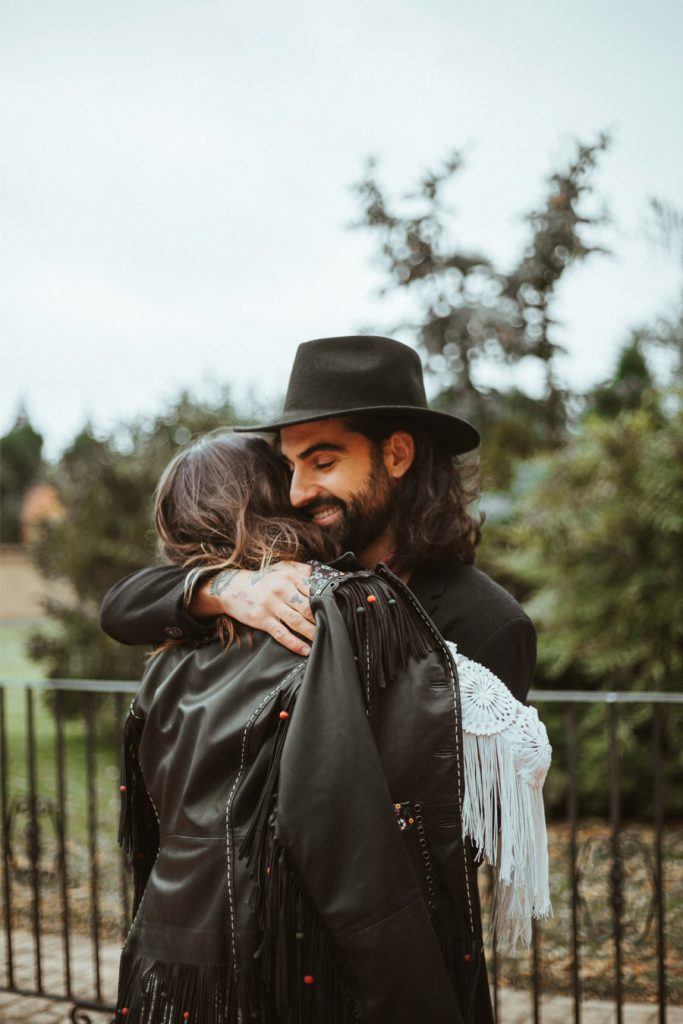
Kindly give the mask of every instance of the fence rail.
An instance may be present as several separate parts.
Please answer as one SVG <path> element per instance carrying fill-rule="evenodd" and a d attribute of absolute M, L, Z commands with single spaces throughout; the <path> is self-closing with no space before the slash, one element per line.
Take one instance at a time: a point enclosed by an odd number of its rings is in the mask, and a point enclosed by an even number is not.
<path fill-rule="evenodd" d="M 4 973 L 0 991 L 69 1002 L 71 1020 L 88 1021 L 86 1010 L 116 1012 L 102 972 L 107 937 L 123 942 L 130 923 L 130 879 L 115 836 L 119 796 L 117 726 L 125 717 L 128 694 L 135 694 L 139 684 L 128 680 L 0 680 L 0 810 L 2 826 Z M 558 856 L 565 874 L 559 882 L 567 912 L 552 925 L 554 943 L 561 932 L 567 956 L 553 958 L 548 925 L 537 925 L 524 971 L 512 965 L 492 946 L 489 957 L 496 1021 L 504 1024 L 503 992 L 519 978 L 529 988 L 529 1018 L 540 1024 L 544 998 L 557 984 L 562 969 L 566 976 L 562 986 L 571 999 L 571 1020 L 580 1024 L 586 984 L 584 953 L 592 944 L 608 950 L 615 1020 L 623 1024 L 624 1004 L 630 990 L 624 979 L 633 944 L 650 942 L 656 959 L 653 986 L 660 1024 L 666 1024 L 669 994 L 667 910 L 663 743 L 666 713 L 683 704 L 683 693 L 644 693 L 531 691 L 531 704 L 560 705 L 563 709 L 565 814 Z M 652 809 L 648 837 L 628 831 L 622 818 L 621 794 L 625 768 L 619 730 L 624 705 L 652 706 L 651 751 Z M 580 819 L 580 795 L 577 777 L 579 716 L 585 704 L 605 706 L 609 810 L 604 822 L 588 826 Z M 602 916 L 581 889 L 592 872 L 605 867 Z M 82 965 L 85 931 L 91 965 L 90 986 L 75 968 L 74 947 L 79 944 L 78 964 Z M 645 902 L 629 916 L 626 905 L 634 874 Z M 109 743 L 102 743 L 101 698 L 108 698 Z M 49 694 L 51 713 L 35 697 Z M 76 709 L 66 706 L 70 696 L 80 693 Z M 27 977 L 26 945 L 30 945 L 31 977 Z M 16 750 L 21 732 L 24 750 Z"/>

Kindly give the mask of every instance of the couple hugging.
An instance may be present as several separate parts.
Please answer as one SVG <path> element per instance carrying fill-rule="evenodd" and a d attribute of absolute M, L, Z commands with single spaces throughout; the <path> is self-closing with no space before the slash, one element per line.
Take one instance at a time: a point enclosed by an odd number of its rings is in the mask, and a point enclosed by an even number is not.
<path fill-rule="evenodd" d="M 144 569 L 120 582 L 105 597 L 100 618 L 105 631 L 120 642 L 154 645 L 124 727 L 119 840 L 127 853 L 134 878 L 133 921 L 121 951 L 116 1020 L 136 1024 L 189 1021 L 198 1024 L 490 1024 L 493 1020 L 484 956 L 476 867 L 485 856 L 495 872 L 494 925 L 500 942 L 528 941 L 532 917 L 550 914 L 542 787 L 551 759 L 546 732 L 534 709 L 524 706 L 535 662 L 535 628 L 514 599 L 473 565 L 480 523 L 470 512 L 476 493 L 462 455 L 478 446 L 478 432 L 465 420 L 427 409 L 420 359 L 411 348 L 387 338 L 359 336 L 313 340 L 298 348 L 282 414 L 275 423 L 210 433 L 176 454 L 156 487 L 154 520 L 165 565 Z"/>

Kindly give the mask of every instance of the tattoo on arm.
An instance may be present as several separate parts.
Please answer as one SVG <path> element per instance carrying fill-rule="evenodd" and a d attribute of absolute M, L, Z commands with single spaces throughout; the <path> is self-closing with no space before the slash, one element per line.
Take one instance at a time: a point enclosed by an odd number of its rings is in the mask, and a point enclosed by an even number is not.
<path fill-rule="evenodd" d="M 220 572 L 213 577 L 210 583 L 209 592 L 212 596 L 220 597 L 230 585 L 237 574 L 240 570 L 231 570 L 227 569 Z"/>

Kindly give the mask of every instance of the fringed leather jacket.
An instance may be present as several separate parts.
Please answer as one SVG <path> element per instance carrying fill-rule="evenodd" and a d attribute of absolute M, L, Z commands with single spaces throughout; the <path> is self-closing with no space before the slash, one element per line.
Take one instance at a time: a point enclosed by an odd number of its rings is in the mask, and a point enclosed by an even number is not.
<path fill-rule="evenodd" d="M 116 1020 L 133 1024 L 189 1021 L 195 1024 L 481 1024 L 474 1002 L 482 954 L 482 934 L 473 858 L 463 835 L 464 762 L 462 720 L 455 658 L 409 589 L 381 565 L 376 572 L 327 570 L 313 575 L 312 602 L 318 629 L 309 659 L 298 658 L 261 633 L 226 651 L 216 639 L 168 649 L 150 661 L 125 725 L 119 840 L 128 853 L 135 881 L 134 918 L 122 950 Z"/>

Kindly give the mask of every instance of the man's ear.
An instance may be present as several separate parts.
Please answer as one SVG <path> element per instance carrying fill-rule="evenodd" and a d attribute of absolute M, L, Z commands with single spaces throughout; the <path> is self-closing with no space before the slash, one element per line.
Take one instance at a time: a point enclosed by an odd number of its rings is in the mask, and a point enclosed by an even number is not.
<path fill-rule="evenodd" d="M 385 467 L 390 477 L 397 479 L 402 478 L 411 466 L 415 457 L 415 443 L 412 435 L 404 431 L 396 431 L 383 443 L 383 459 Z"/>

